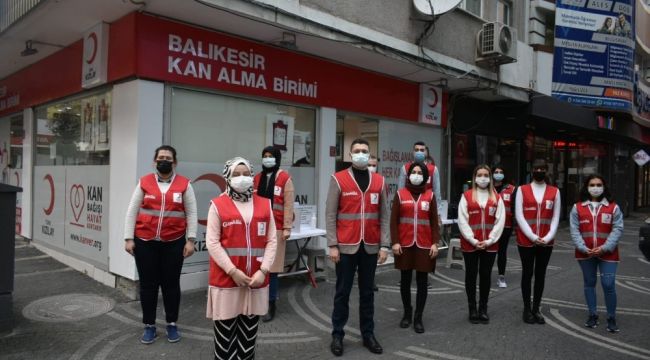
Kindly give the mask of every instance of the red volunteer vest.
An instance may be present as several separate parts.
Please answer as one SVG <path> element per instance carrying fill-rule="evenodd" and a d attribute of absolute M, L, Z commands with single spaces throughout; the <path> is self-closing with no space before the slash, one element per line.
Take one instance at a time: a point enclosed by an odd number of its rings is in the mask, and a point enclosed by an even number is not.
<path fill-rule="evenodd" d="M 516 188 L 512 185 L 508 183 L 502 190 L 499 194 L 504 203 L 506 219 L 505 217 L 505 228 L 512 228 L 512 221 L 513 217 L 512 210 L 512 201 Z"/>
<path fill-rule="evenodd" d="M 144 194 L 144 197 L 136 219 L 135 233 L 135 237 L 145 240 L 150 240 L 159 239 L 162 241 L 170 241 L 177 240 L 186 234 L 186 217 L 183 199 L 184 194 L 190 183 L 189 179 L 179 175 L 174 175 L 169 188 L 165 194 L 161 193 L 159 188 L 156 174 L 151 173 L 140 178 L 140 186 Z"/>
<path fill-rule="evenodd" d="M 429 173 L 429 177 L 425 186 L 425 190 L 432 190 L 433 188 L 433 183 L 434 173 L 436 168 L 434 164 L 428 162 L 427 167 Z M 406 176 L 408 177 L 408 170 L 413 162 L 409 162 L 404 165 L 404 173 L 407 174 Z"/>
<path fill-rule="evenodd" d="M 594 217 L 591 212 L 588 203 L 577 203 L 576 208 L 579 220 L 579 230 L 587 248 L 592 249 L 604 245 L 613 227 L 613 221 L 614 215 L 617 205 L 611 201 L 607 206 L 603 205 L 599 207 Z M 613 252 L 601 254 L 600 259 L 606 261 L 619 262 L 619 256 L 618 245 Z M 588 259 L 589 257 L 576 249 L 575 256 L 578 260 Z"/>
<path fill-rule="evenodd" d="M 530 227 L 533 233 L 537 234 L 541 238 L 548 234 L 553 216 L 555 203 L 555 199 L 558 189 L 555 187 L 547 184 L 545 192 L 541 203 L 538 204 L 534 196 L 531 184 L 521 185 L 522 203 L 522 209 L 525 220 Z M 534 246 L 534 243 L 521 231 L 520 226 L 517 229 L 517 242 L 519 246 L 528 247 Z M 554 245 L 554 239 L 547 243 L 549 247 Z"/>
<path fill-rule="evenodd" d="M 427 190 L 415 199 L 413 197 L 410 191 L 403 187 L 397 192 L 400 203 L 400 216 L 398 229 L 400 245 L 403 247 L 409 247 L 415 244 L 420 248 L 429 250 L 433 243 L 430 222 L 431 205 L 433 202 L 433 191 Z"/>
<path fill-rule="evenodd" d="M 276 174 L 274 189 L 273 203 L 272 208 L 277 230 L 283 229 L 284 223 L 284 192 L 285 186 L 289 179 L 290 179 L 290 175 L 286 171 L 282 170 L 278 170 Z M 261 180 L 261 176 L 266 176 L 262 173 L 258 173 L 254 178 L 254 188 L 256 192 Z"/>
<path fill-rule="evenodd" d="M 384 185 L 384 178 L 380 175 L 375 173 L 371 173 L 368 188 L 365 192 L 361 192 L 359 187 L 354 178 L 350 169 L 346 169 L 338 172 L 333 175 L 339 186 L 341 193 L 340 193 L 337 217 L 337 238 L 340 245 L 354 245 L 359 244 L 362 240 L 369 245 L 378 245 L 380 241 L 380 202 Z"/>
<path fill-rule="evenodd" d="M 236 268 L 244 272 L 247 276 L 251 276 L 260 269 L 266 246 L 268 231 L 272 231 L 269 227 L 272 212 L 269 199 L 253 195 L 253 215 L 250 223 L 246 223 L 231 198 L 224 193 L 213 199 L 212 203 L 216 208 L 221 220 L 221 245 L 225 249 Z M 238 287 L 232 278 L 210 257 L 209 276 L 209 285 L 220 288 L 233 288 Z M 267 287 L 269 279 L 267 275 L 264 282 L 260 287 Z"/>
<path fill-rule="evenodd" d="M 468 218 L 468 224 L 473 231 L 475 240 L 484 241 L 489 239 L 489 235 L 493 228 L 496 221 L 496 215 L 498 204 L 498 194 L 495 201 L 489 198 L 484 208 L 481 208 L 478 202 L 472 199 L 472 188 L 464 193 L 465 200 L 467 204 Z M 464 252 L 472 252 L 477 250 L 468 240 L 464 238 L 461 233 L 461 250 Z M 498 241 L 485 250 L 489 252 L 496 252 L 498 249 Z"/>

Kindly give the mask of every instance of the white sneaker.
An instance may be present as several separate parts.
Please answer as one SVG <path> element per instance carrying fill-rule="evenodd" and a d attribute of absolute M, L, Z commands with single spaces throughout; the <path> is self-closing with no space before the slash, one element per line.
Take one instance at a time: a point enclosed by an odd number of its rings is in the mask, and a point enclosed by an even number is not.
<path fill-rule="evenodd" d="M 505 276 L 503 275 L 499 275 L 497 279 L 497 284 L 499 288 L 506 288 L 507 286 L 507 284 L 505 280 Z"/>

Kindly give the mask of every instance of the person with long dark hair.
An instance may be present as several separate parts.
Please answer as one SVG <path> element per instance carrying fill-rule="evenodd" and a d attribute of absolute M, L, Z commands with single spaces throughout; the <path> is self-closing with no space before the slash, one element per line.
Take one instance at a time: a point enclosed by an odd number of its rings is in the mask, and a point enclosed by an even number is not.
<path fill-rule="evenodd" d="M 589 314 L 584 326 L 595 329 L 599 324 L 599 318 L 597 312 L 597 300 L 596 293 L 597 274 L 599 270 L 607 312 L 607 331 L 614 333 L 619 331 L 616 321 L 616 315 L 617 297 L 615 287 L 616 273 L 619 260 L 618 242 L 623 232 L 623 215 L 618 205 L 612 201 L 611 194 L 603 177 L 599 175 L 590 175 L 586 179 L 580 192 L 580 201 L 573 206 L 570 215 L 570 227 L 571 237 L 576 248 L 575 255 L 582 271 L 584 284 L 584 293 Z"/>
<path fill-rule="evenodd" d="M 157 339 L 157 332 L 155 323 L 159 288 L 162 292 L 167 324 L 166 331 L 168 341 L 172 343 L 177 342 L 182 338 L 176 324 L 178 317 L 181 297 L 180 276 L 184 259 L 194 254 L 194 241 L 196 236 L 197 220 L 196 200 L 190 180 L 176 173 L 177 158 L 175 148 L 164 144 L 155 150 L 154 161 L 156 172 L 145 175 L 139 181 L 133 193 L 126 216 L 124 234 L 126 251 L 134 256 L 139 277 L 139 287 L 144 331 L 140 341 L 144 344 L 151 344 Z"/>
<path fill-rule="evenodd" d="M 432 190 L 426 188 L 427 180 L 429 176 L 427 166 L 416 162 L 411 164 L 408 170 L 408 176 L 405 188 L 398 190 L 393 200 L 391 216 L 391 231 L 392 249 L 395 256 L 395 268 L 399 270 L 401 275 L 400 290 L 404 311 L 403 317 L 400 323 L 400 328 L 408 328 L 412 322 L 415 333 L 423 333 L 424 329 L 422 321 L 423 312 L 427 297 L 427 278 L 429 273 L 434 271 L 438 252 L 439 230 L 436 199 Z M 417 287 L 415 312 L 413 316 L 411 301 L 411 286 L 413 270 L 416 270 L 416 281 Z"/>
<path fill-rule="evenodd" d="M 469 321 L 474 324 L 480 323 L 489 324 L 489 317 L 487 313 L 487 306 L 491 283 L 491 274 L 499 244 L 498 241 L 503 231 L 505 223 L 505 211 L 503 202 L 495 190 L 491 178 L 491 168 L 486 165 L 480 165 L 475 168 L 473 173 L 472 188 L 466 191 L 461 198 L 458 207 L 458 224 L 461 234 L 461 248 L 465 264 L 465 288 L 468 300 L 469 310 Z M 476 286 L 477 274 L 480 280 L 479 287 L 479 301 L 478 312 L 476 305 Z"/>
<path fill-rule="evenodd" d="M 497 192 L 503 201 L 505 210 L 505 225 L 501 236 L 498 241 L 498 250 L 497 261 L 498 273 L 497 284 L 499 288 L 507 288 L 505 273 L 507 262 L 507 251 L 509 240 L 513 230 L 512 226 L 513 222 L 514 202 L 516 187 L 510 183 L 506 182 L 504 168 L 498 165 L 493 168 L 494 187 Z"/>
<path fill-rule="evenodd" d="M 284 272 L 284 267 L 286 243 L 291 234 L 293 214 L 294 187 L 291 177 L 288 172 L 280 169 L 281 159 L 281 151 L 277 148 L 270 146 L 266 146 L 262 152 L 262 171 L 254 177 L 254 188 L 257 195 L 270 199 L 272 205 L 273 213 L 277 230 L 277 249 L 274 262 L 270 269 L 269 282 L 269 309 L 266 315 L 262 316 L 262 321 L 267 322 L 274 319 L 276 312 L 276 302 L 279 297 L 278 290 L 279 285 L 278 274 Z"/>
<path fill-rule="evenodd" d="M 518 248 L 522 265 L 522 272 L 521 287 L 524 307 L 523 312 L 523 322 L 530 324 L 544 324 L 545 320 L 540 311 L 540 306 L 545 284 L 546 271 L 552 252 L 560 217 L 561 203 L 560 193 L 557 187 L 546 184 L 546 175 L 548 166 L 545 160 L 539 158 L 532 163 L 532 183 L 520 186 L 517 191 L 515 201 L 515 215 L 517 223 L 517 238 Z M 532 307 L 531 306 L 531 286 L 533 275 L 535 279 Z"/>

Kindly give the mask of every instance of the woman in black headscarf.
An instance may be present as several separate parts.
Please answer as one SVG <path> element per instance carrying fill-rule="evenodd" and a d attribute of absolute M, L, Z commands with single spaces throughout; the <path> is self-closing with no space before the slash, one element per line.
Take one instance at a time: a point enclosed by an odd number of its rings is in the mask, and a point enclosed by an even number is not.
<path fill-rule="evenodd" d="M 292 226 L 293 218 L 294 187 L 290 175 L 285 171 L 280 169 L 281 159 L 281 153 L 279 149 L 271 146 L 266 146 L 262 152 L 262 171 L 255 176 L 254 181 L 254 188 L 259 196 L 271 199 L 273 212 L 277 231 L 277 250 L 275 260 L 270 270 L 269 297 L 269 308 L 268 313 L 261 319 L 265 322 L 271 321 L 275 315 L 276 306 L 275 304 L 278 297 L 278 273 L 284 272 L 284 265 L 286 242 L 290 235 Z"/>

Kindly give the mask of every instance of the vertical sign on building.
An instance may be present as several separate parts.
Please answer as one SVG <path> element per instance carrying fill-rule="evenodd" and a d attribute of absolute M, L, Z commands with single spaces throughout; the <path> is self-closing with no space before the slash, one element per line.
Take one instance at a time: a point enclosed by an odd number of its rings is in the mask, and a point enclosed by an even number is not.
<path fill-rule="evenodd" d="M 419 122 L 421 123 L 442 126 L 446 126 L 446 94 L 444 94 L 441 88 L 425 84 L 420 84 L 420 103 Z"/>
<path fill-rule="evenodd" d="M 109 25 L 105 23 L 99 23 L 84 33 L 82 68 L 82 88 L 91 88 L 106 83 L 107 79 L 107 64 L 108 52 L 109 30 Z"/>
<path fill-rule="evenodd" d="M 555 48 L 554 57 L 552 95 L 557 98 L 577 105 L 628 111 L 632 110 L 634 74 L 634 51 L 635 47 L 634 20 L 634 0 L 557 0 L 556 5 Z"/>

